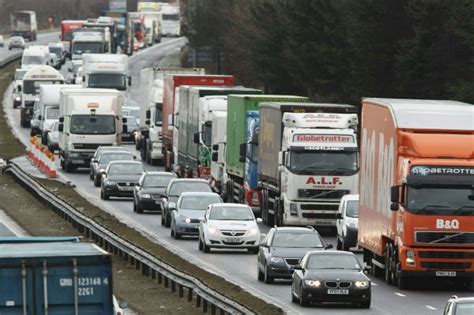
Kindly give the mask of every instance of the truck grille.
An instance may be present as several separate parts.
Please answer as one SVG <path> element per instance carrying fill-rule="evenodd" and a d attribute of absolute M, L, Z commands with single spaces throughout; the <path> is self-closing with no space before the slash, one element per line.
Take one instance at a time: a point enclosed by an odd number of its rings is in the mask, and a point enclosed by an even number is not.
<path fill-rule="evenodd" d="M 426 251 L 423 251 L 419 252 L 419 257 L 422 258 L 428 258 L 453 259 L 473 259 L 474 257 L 474 253 L 470 252 L 444 252 Z"/>
<path fill-rule="evenodd" d="M 301 198 L 305 199 L 309 198 L 322 199 L 340 199 L 345 195 L 350 193 L 350 191 L 348 190 L 332 190 L 310 189 L 299 189 L 298 192 L 298 197 Z M 317 196 L 319 197 L 314 197 Z"/>
<path fill-rule="evenodd" d="M 100 146 L 110 146 L 110 144 L 104 144 L 86 143 L 75 143 L 73 144 L 75 149 L 95 150 Z"/>
<path fill-rule="evenodd" d="M 467 262 L 427 262 L 425 261 L 420 264 L 422 268 L 433 269 L 439 270 L 442 269 L 455 270 L 453 269 L 459 270 L 470 269 L 473 263 Z"/>
<path fill-rule="evenodd" d="M 304 218 L 315 219 L 336 219 L 336 213 L 302 213 L 302 215 Z"/>
<path fill-rule="evenodd" d="M 470 232 L 464 232 L 466 233 L 460 232 L 416 232 L 415 235 L 416 242 L 421 243 L 431 243 L 433 242 L 437 244 L 474 244 L 474 233 Z M 443 238 L 447 238 L 443 240 Z"/>
<path fill-rule="evenodd" d="M 339 204 L 300 204 L 301 210 L 326 210 L 337 211 L 339 207 Z"/>

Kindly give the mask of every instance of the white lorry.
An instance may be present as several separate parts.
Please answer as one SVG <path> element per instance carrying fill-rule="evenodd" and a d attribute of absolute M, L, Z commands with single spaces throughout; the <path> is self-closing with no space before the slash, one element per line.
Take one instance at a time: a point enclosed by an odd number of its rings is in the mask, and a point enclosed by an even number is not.
<path fill-rule="evenodd" d="M 107 48 L 108 48 L 107 40 L 103 32 L 90 30 L 92 31 L 87 31 L 78 33 L 74 35 L 72 42 L 72 60 L 81 60 L 84 53 L 95 53 L 95 54 L 108 52 Z"/>
<path fill-rule="evenodd" d="M 124 91 L 131 85 L 131 78 L 128 74 L 128 56 L 123 54 L 83 54 L 82 79 L 82 83 L 83 87 L 94 88 L 109 88 Z"/>
<path fill-rule="evenodd" d="M 171 4 L 163 3 L 161 7 L 161 34 L 164 36 L 175 37 L 179 37 L 181 34 L 180 7 L 176 5 Z"/>
<path fill-rule="evenodd" d="M 213 191 L 218 192 L 222 192 L 222 184 L 227 181 L 226 175 L 225 162 L 225 150 L 227 126 L 227 111 L 214 111 L 210 114 L 212 123 L 211 127 L 212 131 L 211 132 L 212 136 L 211 137 L 211 171 L 210 184 Z"/>
<path fill-rule="evenodd" d="M 163 158 L 162 145 L 162 129 L 164 79 L 165 75 L 182 74 L 204 74 L 204 69 L 197 69 L 177 68 L 171 67 L 169 68 L 149 68 L 143 69 L 140 73 L 140 95 L 139 104 L 140 108 L 139 125 L 139 135 L 136 147 L 141 153 L 141 159 L 150 164 L 156 164 L 159 160 Z"/>
<path fill-rule="evenodd" d="M 155 43 L 159 43 L 161 40 L 161 29 L 160 25 L 161 17 L 161 13 L 159 12 L 143 12 L 144 19 L 145 35 L 145 43 L 147 46 L 151 46 Z"/>
<path fill-rule="evenodd" d="M 358 154 L 357 135 L 358 119 L 356 107 L 350 105 L 305 103 L 296 104 L 272 103 L 261 103 L 259 107 L 260 121 L 258 140 L 258 156 L 259 182 L 258 186 L 262 188 L 262 217 L 268 225 L 328 226 L 335 229 L 337 213 L 340 201 L 344 195 L 357 193 L 358 181 Z"/>
<path fill-rule="evenodd" d="M 91 158 L 95 151 L 100 146 L 111 146 L 120 144 L 123 130 L 122 111 L 124 100 L 123 92 L 112 89 L 93 89 L 84 88 L 80 89 L 61 89 L 60 94 L 59 145 L 61 166 L 66 172 L 70 172 L 79 167 L 89 167 Z"/>
<path fill-rule="evenodd" d="M 13 107 L 16 108 L 20 107 L 22 103 L 23 85 L 23 79 L 28 70 L 26 69 L 20 69 L 15 69 L 15 73 L 12 79 L 13 83 L 13 95 L 12 93 L 13 101 Z"/>
<path fill-rule="evenodd" d="M 34 105 L 35 101 L 38 99 L 39 89 L 42 84 L 64 84 L 64 78 L 60 72 L 53 68 L 49 66 L 44 65 L 40 65 L 32 68 L 27 71 L 23 78 L 23 89 L 21 109 L 21 118 L 20 123 L 22 127 L 29 127 L 31 118 L 32 118 Z"/>
<path fill-rule="evenodd" d="M 41 84 L 39 91 L 39 98 L 35 106 L 35 110 L 38 114 L 37 118 L 38 120 L 37 127 L 38 125 L 38 131 L 37 133 L 41 134 L 42 143 L 46 145 L 47 139 L 47 135 L 52 129 L 53 124 L 58 121 L 59 117 L 59 111 L 60 93 L 61 89 L 74 89 L 82 88 L 81 86 L 64 84 L 60 85 L 48 84 Z"/>

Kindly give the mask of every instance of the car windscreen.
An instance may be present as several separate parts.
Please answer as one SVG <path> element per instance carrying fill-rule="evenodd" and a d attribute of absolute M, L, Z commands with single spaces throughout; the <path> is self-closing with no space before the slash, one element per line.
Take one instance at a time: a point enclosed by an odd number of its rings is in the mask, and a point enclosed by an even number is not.
<path fill-rule="evenodd" d="M 144 167 L 140 164 L 136 164 L 126 163 L 127 164 L 115 163 L 117 164 L 109 165 L 108 175 L 137 175 L 141 174 L 145 171 Z"/>
<path fill-rule="evenodd" d="M 180 209 L 193 210 L 204 210 L 211 204 L 217 203 L 221 203 L 222 201 L 219 197 L 215 196 L 184 196 L 181 200 L 179 207 Z"/>
<path fill-rule="evenodd" d="M 248 221 L 255 220 L 251 209 L 247 207 L 235 207 L 217 206 L 219 207 L 214 206 L 211 210 L 209 216 L 209 220 L 221 220 L 244 221 Z"/>
<path fill-rule="evenodd" d="M 456 303 L 455 313 L 453 314 L 460 315 L 470 315 L 474 314 L 474 302 L 467 302 L 463 303 Z"/>
<path fill-rule="evenodd" d="M 351 255 L 329 254 L 315 254 L 310 256 L 306 265 L 306 269 L 341 269 L 360 270 L 361 268 L 359 263 L 355 257 Z"/>
<path fill-rule="evenodd" d="M 271 246 L 275 247 L 296 248 L 319 248 L 323 247 L 320 237 L 315 233 L 285 233 L 281 232 L 279 233 L 275 233 Z"/>
<path fill-rule="evenodd" d="M 153 175 L 148 175 L 144 178 L 142 187 L 157 187 L 166 188 L 171 179 L 176 178 L 173 176 Z"/>
<path fill-rule="evenodd" d="M 173 184 L 170 188 L 169 195 L 172 196 L 179 196 L 184 192 L 211 192 L 211 190 L 208 183 L 203 182 L 185 181 L 180 181 L 182 182 L 177 182 Z"/>

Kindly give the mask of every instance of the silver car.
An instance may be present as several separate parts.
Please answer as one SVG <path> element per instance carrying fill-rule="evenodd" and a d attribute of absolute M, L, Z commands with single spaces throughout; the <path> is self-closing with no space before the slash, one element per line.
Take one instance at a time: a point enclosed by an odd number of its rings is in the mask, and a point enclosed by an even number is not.
<path fill-rule="evenodd" d="M 14 48 L 16 48 L 25 49 L 25 45 L 26 45 L 24 38 L 20 36 L 14 36 L 10 38 L 8 50 L 9 49 L 10 50 Z"/>

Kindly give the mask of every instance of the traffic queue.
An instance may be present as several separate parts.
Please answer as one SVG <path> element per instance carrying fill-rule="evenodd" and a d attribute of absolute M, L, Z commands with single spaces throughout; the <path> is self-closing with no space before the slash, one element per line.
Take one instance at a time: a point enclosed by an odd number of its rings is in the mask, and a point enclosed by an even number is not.
<path fill-rule="evenodd" d="M 141 70 L 139 109 L 125 106 L 127 92 L 131 84 L 127 55 L 112 54 L 110 49 L 94 49 L 97 40 L 85 34 L 77 34 L 73 40 L 71 73 L 78 74 L 67 79 L 59 72 L 67 54 L 59 43 L 25 48 L 21 65 L 14 77 L 13 105 L 20 108 L 22 126 L 31 128 L 31 136 L 40 136 L 43 143 L 58 154 L 61 168 L 67 173 L 86 168 L 103 201 L 115 198 L 133 198 L 132 211 L 138 214 L 150 211 L 161 213 L 161 223 L 174 239 L 195 237 L 197 249 L 206 253 L 223 249 L 245 250 L 256 255 L 257 280 L 270 284 L 277 279 L 291 279 L 290 299 L 304 306 L 314 303 L 333 302 L 352 303 L 363 308 L 371 306 L 371 279 L 365 274 L 382 275 L 387 283 L 406 289 L 416 277 L 454 278 L 463 286 L 470 286 L 474 275 L 472 232 L 474 169 L 472 148 L 465 145 L 474 141 L 471 104 L 447 101 L 362 98 L 362 106 L 311 102 L 302 95 L 268 95 L 258 88 L 235 86 L 236 78 L 231 75 L 206 74 L 204 69 L 170 68 L 149 68 Z M 319 227 L 329 228 L 337 234 L 337 251 L 318 234 Z M 122 145 L 123 138 L 134 142 L 140 157 Z M 364 265 L 350 250 L 355 248 L 362 250 Z M 165 171 L 149 171 L 147 164 L 164 166 Z M 272 227 L 262 240 L 261 223 Z"/>

